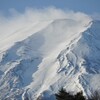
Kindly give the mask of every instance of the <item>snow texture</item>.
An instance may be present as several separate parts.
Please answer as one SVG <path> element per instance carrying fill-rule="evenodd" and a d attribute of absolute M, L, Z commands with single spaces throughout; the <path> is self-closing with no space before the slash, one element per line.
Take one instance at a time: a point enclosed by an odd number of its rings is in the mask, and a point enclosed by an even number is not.
<path fill-rule="evenodd" d="M 100 89 L 100 34 L 100 21 L 91 21 L 91 19 L 81 22 L 83 21 L 72 19 L 57 19 L 53 20 L 49 20 L 43 21 L 45 20 L 35 23 L 31 23 L 16 30 L 6 35 L 1 34 L 0 41 L 0 99 L 3 100 L 25 100 L 28 96 L 29 100 L 36 100 L 36 98 L 40 97 L 45 98 L 42 100 L 55 100 L 54 94 L 58 92 L 59 89 L 63 87 L 68 91 L 74 93 L 78 92 L 82 90 L 86 96 L 90 95 L 91 91 L 95 90 Z"/>

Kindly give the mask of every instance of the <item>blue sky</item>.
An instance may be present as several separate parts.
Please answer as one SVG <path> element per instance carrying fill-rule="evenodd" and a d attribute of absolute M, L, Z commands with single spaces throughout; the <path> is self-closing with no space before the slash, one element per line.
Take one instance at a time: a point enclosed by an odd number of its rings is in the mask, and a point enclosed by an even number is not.
<path fill-rule="evenodd" d="M 83 12 L 91 15 L 94 14 L 97 16 L 99 16 L 100 14 L 100 0 L 0 0 L 0 13 L 1 13 L 6 16 L 6 15 L 10 15 L 10 12 L 8 12 L 12 9 L 18 10 L 17 11 L 22 13 L 23 12 L 24 12 L 26 8 L 38 8 L 36 9 L 46 8 L 52 6 L 57 7 L 55 8 L 59 8 L 65 10 L 70 10 Z"/>
<path fill-rule="evenodd" d="M 60 8 L 64 10 L 71 10 L 84 12 L 90 14 L 96 13 L 100 13 L 100 0 L 0 0 L 0 12 L 4 13 L 5 15 L 9 14 L 9 10 L 13 8 L 20 12 L 24 12 L 26 8 L 30 7 L 33 8 L 39 8 L 39 9 L 48 7 L 53 6 L 57 8 Z"/>

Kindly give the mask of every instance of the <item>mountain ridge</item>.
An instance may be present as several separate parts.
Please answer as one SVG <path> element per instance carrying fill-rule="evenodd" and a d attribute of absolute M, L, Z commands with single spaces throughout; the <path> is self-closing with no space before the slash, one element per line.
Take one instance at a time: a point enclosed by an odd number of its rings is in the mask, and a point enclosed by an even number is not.
<path fill-rule="evenodd" d="M 84 23 L 79 23 L 78 21 L 68 20 L 63 19 L 65 20 L 60 19 L 60 21 L 56 20 L 46 24 L 48 26 L 47 27 L 40 31 L 33 34 L 27 38 L 21 41 L 17 42 L 7 50 L 2 55 L 0 54 L 1 58 L 0 63 L 0 90 L 3 94 L 0 94 L 0 99 L 5 98 L 19 100 L 24 100 L 25 96 L 27 95 L 35 100 L 42 92 L 45 98 L 45 96 L 49 97 L 51 96 L 54 98 L 52 95 L 55 93 L 62 87 L 66 88 L 68 91 L 77 92 L 83 89 L 84 95 L 90 95 L 91 93 L 92 87 L 91 89 L 92 85 L 96 90 L 99 86 L 99 84 L 98 85 L 94 87 L 94 83 L 93 81 L 97 79 L 99 76 L 100 70 L 98 65 L 99 59 L 99 34 L 100 30 L 99 26 L 100 22 L 96 21 L 91 21 Z M 90 44 L 94 42 L 92 41 L 96 42 L 91 46 Z M 91 30 L 93 33 L 92 35 L 90 32 Z M 90 56 L 92 52 L 93 56 Z M 97 37 L 94 32 L 98 35 Z M 90 66 L 94 67 L 92 68 L 92 70 Z M 94 58 L 96 58 L 97 62 L 96 61 Z M 97 68 L 96 65 L 94 64 L 97 64 Z M 95 75 L 94 77 L 92 76 Z M 89 83 L 91 82 L 92 84 Z M 99 83 L 99 79 L 98 82 Z"/>

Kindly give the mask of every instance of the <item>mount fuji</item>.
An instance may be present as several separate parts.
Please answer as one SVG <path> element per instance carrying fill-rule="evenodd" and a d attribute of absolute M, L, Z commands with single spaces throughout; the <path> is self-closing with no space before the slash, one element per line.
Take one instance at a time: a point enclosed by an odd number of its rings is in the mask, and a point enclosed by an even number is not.
<path fill-rule="evenodd" d="M 2 34 L 0 38 L 0 100 L 26 100 L 25 98 L 29 97 L 29 100 L 35 100 L 40 96 L 41 96 L 45 99 L 42 100 L 55 100 L 55 98 L 54 94 L 58 92 L 59 89 L 63 87 L 68 91 L 70 91 L 74 93 L 78 92 L 82 90 L 85 96 L 86 96 L 90 95 L 92 91 L 100 89 L 100 21 L 96 20 L 89 20 L 83 21 L 71 19 L 56 19 L 54 20 L 50 20 L 42 21 L 35 23 L 31 23 L 18 28 L 15 30 L 6 35 Z"/>

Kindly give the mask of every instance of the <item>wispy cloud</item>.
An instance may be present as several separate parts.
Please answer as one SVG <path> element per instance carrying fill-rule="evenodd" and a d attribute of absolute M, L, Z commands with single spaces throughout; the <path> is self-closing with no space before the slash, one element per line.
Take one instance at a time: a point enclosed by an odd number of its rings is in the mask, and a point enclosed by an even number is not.
<path fill-rule="evenodd" d="M 16 30 L 24 26 L 27 26 L 28 24 L 37 22 L 41 21 L 60 19 L 74 19 L 74 20 L 83 22 L 83 23 L 90 19 L 90 17 L 89 16 L 85 14 L 80 12 L 68 11 L 64 11 L 60 9 L 57 9 L 53 7 L 49 7 L 51 8 L 39 9 L 35 9 L 27 8 L 25 12 L 24 13 L 20 13 L 13 9 L 10 10 L 11 14 L 11 16 L 10 17 L 6 17 L 2 15 L 4 14 L 0 14 L 0 34 L 7 34 L 12 33 Z"/>
<path fill-rule="evenodd" d="M 9 43 L 11 46 L 14 42 L 19 41 L 21 41 L 22 37 L 24 40 L 28 36 L 34 33 L 33 31 L 37 29 L 38 29 L 38 26 L 34 28 L 32 28 L 33 25 L 41 22 L 41 23 L 45 21 L 50 21 L 58 19 L 70 19 L 76 21 L 77 21 L 78 25 L 78 26 L 76 24 L 71 26 L 67 22 L 67 24 L 69 27 L 66 26 L 66 28 L 72 32 L 76 31 L 88 23 L 91 19 L 89 16 L 83 13 L 79 12 L 70 11 L 68 10 L 69 11 L 64 11 L 60 9 L 57 9 L 53 7 L 49 7 L 51 8 L 39 9 L 35 9 L 27 8 L 25 12 L 24 13 L 20 13 L 17 11 L 13 9 L 10 10 L 11 14 L 11 16 L 10 17 L 6 17 L 2 15 L 4 14 L 0 14 L 0 40 L 2 43 L 1 42 L 1 47 L 7 45 L 8 47 Z M 57 34 L 58 33 L 59 33 L 59 31 L 63 30 L 63 26 L 61 30 L 61 26 L 58 25 L 56 30 L 58 30 Z M 32 30 L 30 32 L 30 25 Z M 58 37 L 59 34 L 57 36 L 58 39 L 62 37 Z M 40 27 L 44 26 L 42 25 L 40 26 L 39 27 Z M 47 42 L 48 44 L 51 40 L 48 42 Z M 61 33 L 60 36 L 62 36 Z M 75 27 L 77 26 L 77 28 Z M 51 37 L 53 37 L 52 35 Z M 54 44 L 53 42 L 52 44 Z M 6 48 L 5 46 L 4 48 Z"/>

